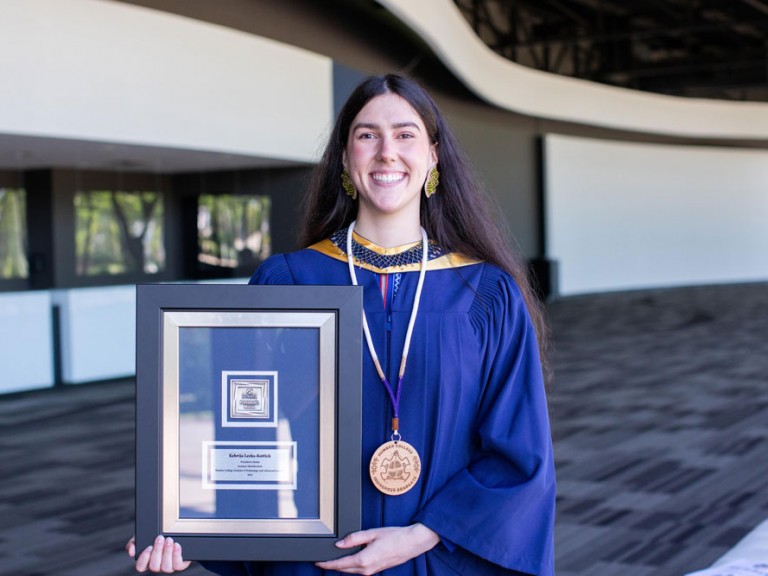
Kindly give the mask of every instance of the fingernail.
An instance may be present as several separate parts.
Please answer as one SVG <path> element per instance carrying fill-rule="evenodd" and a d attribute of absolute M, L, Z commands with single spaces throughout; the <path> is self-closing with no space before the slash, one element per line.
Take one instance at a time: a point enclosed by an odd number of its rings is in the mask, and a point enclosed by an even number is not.
<path fill-rule="evenodd" d="M 164 540 L 164 538 L 162 535 L 158 535 L 155 540 L 155 544 L 162 544 Z"/>

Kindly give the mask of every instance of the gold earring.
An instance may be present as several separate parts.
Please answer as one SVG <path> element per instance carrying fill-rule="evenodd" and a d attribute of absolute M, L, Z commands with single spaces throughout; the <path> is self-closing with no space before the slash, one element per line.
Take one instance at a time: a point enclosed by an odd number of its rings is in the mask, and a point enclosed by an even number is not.
<path fill-rule="evenodd" d="M 350 176 L 347 170 L 343 170 L 341 177 L 342 183 L 342 187 L 347 195 L 354 201 L 357 197 L 357 192 L 350 178 Z"/>
<path fill-rule="evenodd" d="M 433 165 L 429 172 L 429 173 L 424 185 L 424 191 L 426 198 L 430 198 L 436 191 L 439 183 L 439 173 L 437 169 L 436 165 Z"/>

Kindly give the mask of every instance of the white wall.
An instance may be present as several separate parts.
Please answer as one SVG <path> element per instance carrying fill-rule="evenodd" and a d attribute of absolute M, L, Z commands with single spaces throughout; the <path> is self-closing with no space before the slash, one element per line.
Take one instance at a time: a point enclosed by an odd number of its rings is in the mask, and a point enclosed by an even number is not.
<path fill-rule="evenodd" d="M 33 389 L 52 387 L 54 382 L 52 317 L 50 293 L 46 291 L 18 293 L 0 293 L 0 394 Z"/>
<path fill-rule="evenodd" d="M 59 290 L 53 293 L 54 302 L 60 306 L 60 323 L 62 366 L 62 381 L 66 384 L 74 384 L 132 376 L 135 374 L 135 350 L 136 334 L 135 285 Z"/>
<path fill-rule="evenodd" d="M 238 31 L 155 10 L 104 0 L 0 0 L 0 75 L 5 81 L 0 94 L 0 133 L 211 151 L 291 161 L 311 162 L 317 159 L 319 136 L 327 132 L 332 116 L 332 60 L 297 48 Z"/>
<path fill-rule="evenodd" d="M 768 280 L 768 151 L 725 148 L 640 144 L 551 135 L 545 139 L 545 216 L 547 256 L 559 262 L 561 295 L 633 288 Z"/>

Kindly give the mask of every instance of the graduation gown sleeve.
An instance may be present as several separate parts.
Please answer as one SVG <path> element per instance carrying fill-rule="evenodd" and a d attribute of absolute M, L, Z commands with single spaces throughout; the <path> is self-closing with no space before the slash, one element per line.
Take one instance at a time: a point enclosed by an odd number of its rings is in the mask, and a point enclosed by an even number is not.
<path fill-rule="evenodd" d="M 265 260 L 257 269 L 249 280 L 249 284 L 254 285 L 290 285 L 297 284 L 295 280 L 286 259 L 285 255 L 281 254 L 276 254 Z"/>
<path fill-rule="evenodd" d="M 470 311 L 471 323 L 481 356 L 481 394 L 476 419 L 475 452 L 468 466 L 456 473 L 413 518 L 439 533 L 448 552 L 446 560 L 456 566 L 467 559 L 457 547 L 499 566 L 522 573 L 549 576 L 553 574 L 553 530 L 555 506 L 555 477 L 549 423 L 537 340 L 520 292 L 511 277 L 494 267 L 486 265 Z"/>

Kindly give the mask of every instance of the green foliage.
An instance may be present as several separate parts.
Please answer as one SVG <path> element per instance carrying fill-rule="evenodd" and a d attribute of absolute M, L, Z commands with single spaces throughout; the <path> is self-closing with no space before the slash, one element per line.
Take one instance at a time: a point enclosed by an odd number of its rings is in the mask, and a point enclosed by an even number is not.
<path fill-rule="evenodd" d="M 89 276 L 134 273 L 156 273 L 165 268 L 165 250 L 163 232 L 164 209 L 161 192 L 147 191 L 98 191 L 78 191 L 74 197 L 75 213 L 75 234 L 77 274 Z"/>
<path fill-rule="evenodd" d="M 0 188 L 0 279 L 28 278 L 29 274 L 27 255 L 26 196 L 26 190 L 20 189 Z"/>
<path fill-rule="evenodd" d="M 234 268 L 251 266 L 271 255 L 271 234 L 269 225 L 271 202 L 269 196 L 249 195 L 200 195 L 198 206 L 198 236 L 199 250 L 198 259 L 202 264 L 219 267 Z"/>

